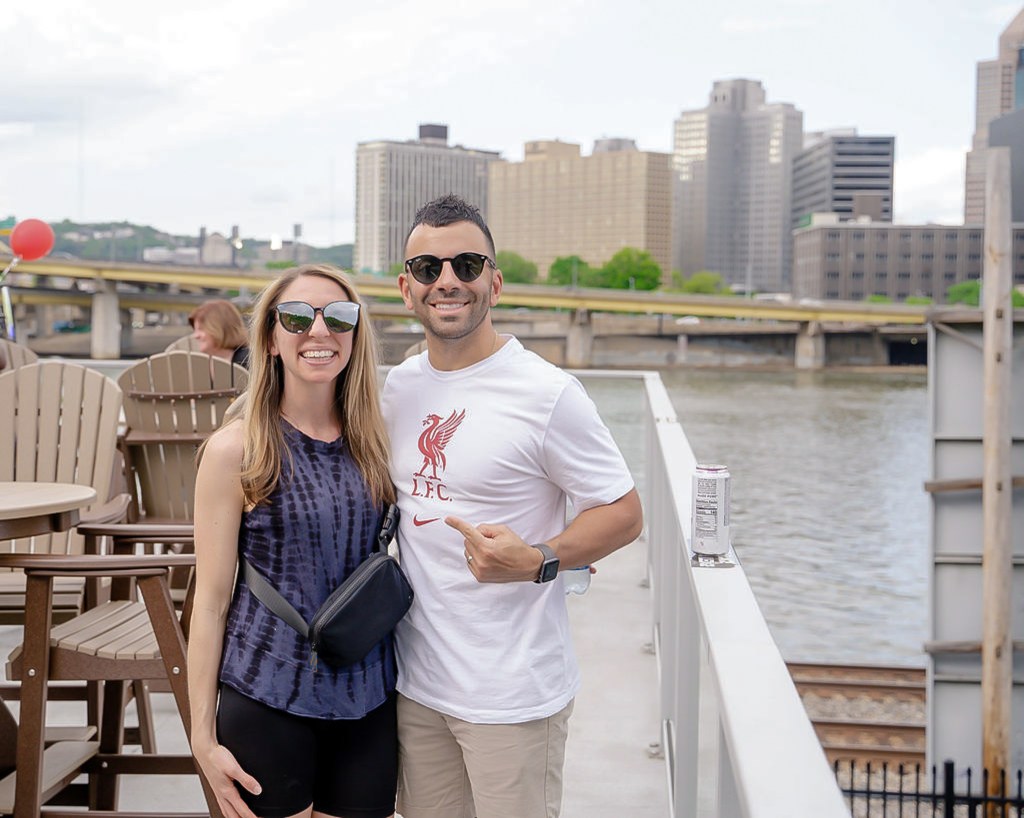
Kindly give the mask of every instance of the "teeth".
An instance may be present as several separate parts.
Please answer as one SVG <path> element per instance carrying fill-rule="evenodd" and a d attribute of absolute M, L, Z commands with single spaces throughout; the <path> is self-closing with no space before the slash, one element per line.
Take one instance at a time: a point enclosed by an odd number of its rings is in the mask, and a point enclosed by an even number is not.
<path fill-rule="evenodd" d="M 434 306 L 439 310 L 453 310 L 461 308 L 464 305 L 460 303 L 435 303 Z"/>
<path fill-rule="evenodd" d="M 311 350 L 302 353 L 302 357 L 307 358 L 327 358 L 333 355 L 333 351 L 327 350 Z"/>

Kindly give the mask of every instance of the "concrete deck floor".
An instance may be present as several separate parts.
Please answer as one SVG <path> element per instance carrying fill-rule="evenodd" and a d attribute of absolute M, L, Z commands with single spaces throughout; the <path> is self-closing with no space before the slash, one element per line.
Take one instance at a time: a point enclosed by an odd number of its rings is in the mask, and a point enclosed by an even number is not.
<path fill-rule="evenodd" d="M 585 680 L 571 720 L 565 772 L 563 818 L 664 818 L 669 815 L 665 761 L 650 754 L 651 744 L 660 741 L 656 657 L 644 649 L 651 639 L 650 591 L 640 586 L 645 573 L 646 547 L 641 541 L 603 560 L 586 596 L 569 598 L 576 648 Z M 199 811 L 207 808 L 195 777 L 171 776 L 127 776 L 122 779 L 120 807 L 152 811 Z M 159 748 L 167 752 L 187 752 L 187 743 L 170 694 L 154 694 L 154 709 Z M 77 724 L 84 716 L 84 707 L 68 703 L 51 703 L 51 723 Z M 20 639 L 20 628 L 0 628 L 0 649 L 5 657 Z M 16 716 L 17 703 L 9 704 Z"/>

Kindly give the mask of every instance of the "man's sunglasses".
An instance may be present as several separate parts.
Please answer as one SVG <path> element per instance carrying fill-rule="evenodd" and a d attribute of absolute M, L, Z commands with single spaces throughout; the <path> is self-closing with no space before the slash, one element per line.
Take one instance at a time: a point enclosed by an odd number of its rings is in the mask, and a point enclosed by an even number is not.
<path fill-rule="evenodd" d="M 422 284 L 427 285 L 434 283 L 440 276 L 445 262 L 450 262 L 454 273 L 460 281 L 468 283 L 477 279 L 481 274 L 486 263 L 495 266 L 493 261 L 487 255 L 471 252 L 463 252 L 452 258 L 439 258 L 433 255 L 419 255 L 406 260 L 405 267 L 415 280 Z"/>
<path fill-rule="evenodd" d="M 333 333 L 345 333 L 353 330 L 358 324 L 360 304 L 349 301 L 338 301 L 332 302 L 321 308 L 299 301 L 292 301 L 279 304 L 274 308 L 280 324 L 285 331 L 294 334 L 309 332 L 314 323 L 317 313 L 321 313 L 325 326 Z"/>

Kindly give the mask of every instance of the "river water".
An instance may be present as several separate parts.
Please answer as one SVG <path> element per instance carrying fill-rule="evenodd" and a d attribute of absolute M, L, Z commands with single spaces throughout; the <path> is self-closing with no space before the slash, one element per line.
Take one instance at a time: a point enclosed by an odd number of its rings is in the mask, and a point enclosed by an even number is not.
<path fill-rule="evenodd" d="M 923 488 L 929 457 L 926 374 L 916 371 L 740 371 L 729 369 L 664 370 L 661 375 L 698 462 L 726 463 L 732 475 L 732 532 L 734 545 L 775 639 L 786 660 L 923 665 L 927 617 L 928 500 Z M 630 463 L 640 463 L 644 442 L 642 424 L 638 424 L 641 396 L 636 381 L 583 379 Z"/>

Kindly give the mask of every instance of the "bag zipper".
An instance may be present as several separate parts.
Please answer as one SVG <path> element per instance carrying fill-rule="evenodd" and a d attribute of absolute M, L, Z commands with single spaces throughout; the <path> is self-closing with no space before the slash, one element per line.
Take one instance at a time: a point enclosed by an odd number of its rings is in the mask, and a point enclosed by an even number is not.
<path fill-rule="evenodd" d="M 346 581 L 348 585 L 343 593 L 331 600 L 329 607 L 319 609 L 310 626 L 310 641 L 315 658 L 324 621 L 329 619 L 337 609 L 341 606 L 364 584 L 366 575 L 372 572 L 381 558 L 390 560 L 390 557 L 381 554 L 379 558 L 374 558 L 381 552 L 376 552 L 361 563 Z"/>

